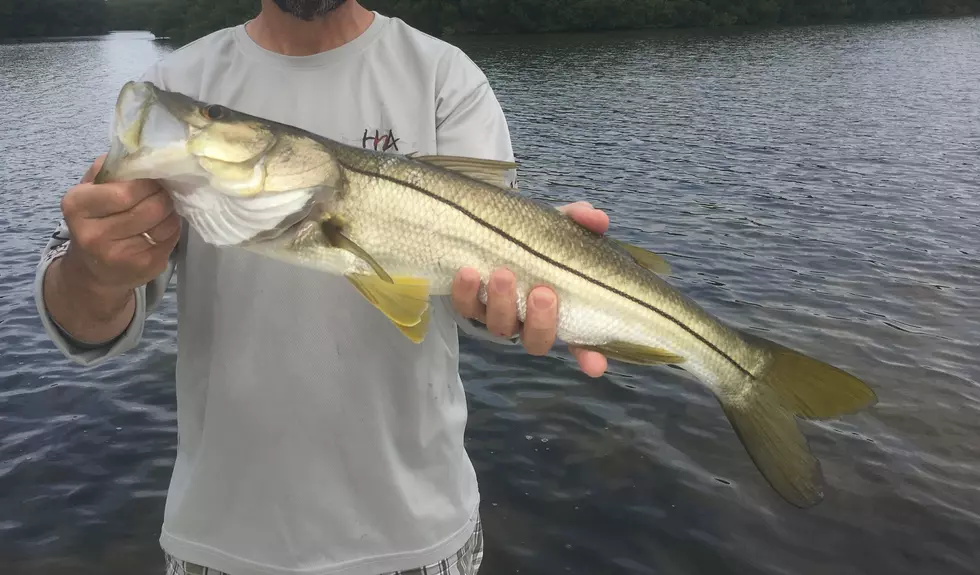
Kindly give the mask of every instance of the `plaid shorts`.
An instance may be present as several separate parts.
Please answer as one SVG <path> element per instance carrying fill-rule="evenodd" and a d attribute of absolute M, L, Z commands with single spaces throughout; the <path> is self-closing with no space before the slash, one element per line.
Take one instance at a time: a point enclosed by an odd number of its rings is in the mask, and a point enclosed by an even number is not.
<path fill-rule="evenodd" d="M 377 575 L 477 575 L 482 562 L 484 549 L 482 523 L 478 515 L 476 522 L 475 530 L 462 548 L 450 557 L 433 564 L 408 570 L 388 573 Z M 166 575 L 231 575 L 210 568 L 179 560 L 166 553 Z"/>

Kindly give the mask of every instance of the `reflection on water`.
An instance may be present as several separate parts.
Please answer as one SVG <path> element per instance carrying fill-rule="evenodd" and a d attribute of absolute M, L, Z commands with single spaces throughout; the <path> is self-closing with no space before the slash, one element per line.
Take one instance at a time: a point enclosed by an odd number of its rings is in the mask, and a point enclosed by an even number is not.
<path fill-rule="evenodd" d="M 681 31 L 608 35 L 466 38 L 458 41 L 487 72 L 508 115 L 527 193 L 555 202 L 586 199 L 611 212 L 613 233 L 669 256 L 675 272 L 669 281 L 736 326 L 757 331 L 853 371 L 874 385 L 881 401 L 874 410 L 841 420 L 804 425 L 830 484 L 825 502 L 807 513 L 785 507 L 771 492 L 745 454 L 712 396 L 678 370 L 613 365 L 609 378 L 595 382 L 579 374 L 563 349 L 550 358 L 529 358 L 513 350 L 464 341 L 463 373 L 473 406 L 468 439 L 483 491 L 488 573 L 795 573 L 875 574 L 972 573 L 979 554 L 970 545 L 980 534 L 980 407 L 978 254 L 980 250 L 977 153 L 980 148 L 980 28 L 974 19 L 757 31 Z M 7 574 L 127 573 L 161 568 L 156 540 L 174 451 L 176 425 L 173 408 L 175 309 L 172 293 L 147 328 L 143 345 L 124 359 L 90 370 L 64 362 L 41 332 L 29 295 L 38 251 L 58 218 L 58 198 L 105 146 L 108 120 L 118 88 L 170 48 L 129 32 L 104 39 L 0 46 L 0 172 L 5 175 L 0 216 L 0 349 L 0 572 Z"/>

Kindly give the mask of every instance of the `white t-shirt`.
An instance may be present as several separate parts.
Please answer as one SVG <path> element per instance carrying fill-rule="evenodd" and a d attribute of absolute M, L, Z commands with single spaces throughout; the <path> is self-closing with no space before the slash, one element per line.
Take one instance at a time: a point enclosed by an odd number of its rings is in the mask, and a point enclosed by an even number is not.
<path fill-rule="evenodd" d="M 80 364 L 93 365 L 137 346 L 146 316 L 156 307 L 176 267 L 179 318 L 176 382 L 179 447 L 167 500 L 160 544 L 177 557 L 237 575 L 365 575 L 418 567 L 451 556 L 471 535 L 480 501 L 476 478 L 463 444 L 468 407 L 458 372 L 457 325 L 472 334 L 500 341 L 455 315 L 446 297 L 437 300 L 428 336 L 420 346 L 405 338 L 343 279 L 278 262 L 240 250 L 217 250 L 186 229 L 166 274 L 137 291 L 137 315 L 121 338 L 101 348 L 85 349 L 68 340 L 51 321 L 42 303 L 41 280 L 49 262 L 63 253 L 69 236 L 63 226 L 46 248 L 37 272 L 36 300 L 45 328 L 62 352 Z M 457 48 L 413 29 L 401 21 L 377 14 L 368 30 L 345 46 L 309 57 L 289 57 L 264 50 L 250 39 L 242 26 L 221 30 L 168 55 L 144 76 L 164 88 L 312 131 L 333 139 L 395 153 L 448 154 L 512 161 L 513 156 L 506 120 L 483 72 Z"/>

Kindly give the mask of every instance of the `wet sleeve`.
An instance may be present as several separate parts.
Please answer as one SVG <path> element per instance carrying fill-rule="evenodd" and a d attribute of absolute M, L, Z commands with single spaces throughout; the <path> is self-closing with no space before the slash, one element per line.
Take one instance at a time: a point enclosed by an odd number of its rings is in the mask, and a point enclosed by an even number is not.
<path fill-rule="evenodd" d="M 99 344 L 90 344 L 77 341 L 64 331 L 48 314 L 43 297 L 43 287 L 44 275 L 53 261 L 65 254 L 71 240 L 67 225 L 62 221 L 43 249 L 34 280 L 34 294 L 35 304 L 44 329 L 48 336 L 65 357 L 78 364 L 86 366 L 96 365 L 121 354 L 135 347 L 141 339 L 145 320 L 157 307 L 162 299 L 176 266 L 176 250 L 171 255 L 167 268 L 157 278 L 135 290 L 136 303 L 134 317 L 125 331 L 115 339 Z"/>
<path fill-rule="evenodd" d="M 461 53 L 457 53 L 454 57 L 440 66 L 437 80 L 438 86 L 436 106 L 437 134 L 437 154 L 461 156 L 504 161 L 514 161 L 514 155 L 508 126 L 505 115 L 485 75 L 474 63 Z M 484 324 L 464 317 L 455 312 L 449 297 L 443 297 L 443 302 L 452 313 L 461 331 L 476 338 L 503 344 L 516 345 L 520 337 L 504 338 L 491 334 Z M 511 186 L 516 188 L 517 171 L 512 169 L 508 179 Z"/>

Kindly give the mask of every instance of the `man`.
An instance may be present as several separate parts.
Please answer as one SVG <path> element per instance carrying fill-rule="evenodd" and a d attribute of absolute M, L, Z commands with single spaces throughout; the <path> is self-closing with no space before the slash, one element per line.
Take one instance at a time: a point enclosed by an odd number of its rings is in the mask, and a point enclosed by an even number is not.
<path fill-rule="evenodd" d="M 458 374 L 457 328 L 492 341 L 522 344 L 530 354 L 545 354 L 555 341 L 558 302 L 553 291 L 540 287 L 530 293 L 526 322 L 520 326 L 516 313 L 514 276 L 500 269 L 489 279 L 487 305 L 479 303 L 480 276 L 472 269 L 459 270 L 451 298 L 436 299 L 429 334 L 421 345 L 410 342 L 343 280 L 235 250 L 215 250 L 179 220 L 167 195 L 152 181 L 91 185 L 101 157 L 62 199 L 63 224 L 48 245 L 37 271 L 36 302 L 46 330 L 62 352 L 80 364 L 95 365 L 138 344 L 146 316 L 157 306 L 176 268 L 179 311 L 177 381 L 179 447 L 166 503 L 161 540 L 170 573 L 226 573 L 232 575 L 371 575 L 407 571 L 466 575 L 476 573 L 483 555 L 476 476 L 463 446 L 467 402 Z M 513 156 L 506 121 L 485 76 L 460 50 L 347 0 L 263 0 L 260 15 L 245 24 L 216 32 L 167 56 L 143 76 L 164 88 L 304 128 L 346 142 L 396 153 L 445 154 L 511 160 Z M 584 203 L 564 208 L 578 222 L 601 233 L 609 223 L 605 215 Z M 605 371 L 605 357 L 573 349 L 583 371 L 597 377 Z"/>

